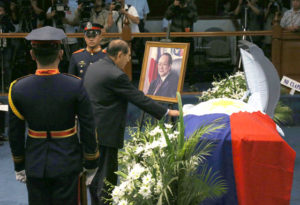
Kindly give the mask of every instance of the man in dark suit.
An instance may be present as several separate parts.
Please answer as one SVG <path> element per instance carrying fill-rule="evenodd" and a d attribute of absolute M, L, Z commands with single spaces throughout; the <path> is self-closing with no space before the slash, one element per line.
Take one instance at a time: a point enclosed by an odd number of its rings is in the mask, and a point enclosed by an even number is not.
<path fill-rule="evenodd" d="M 107 49 L 108 56 L 91 65 L 85 74 L 84 83 L 92 103 L 96 125 L 96 129 L 99 139 L 99 148 L 100 152 L 99 169 L 90 187 L 91 196 L 92 200 L 92 204 L 109 204 L 102 201 L 102 197 L 108 198 L 109 197 L 107 188 L 104 183 L 105 178 L 115 186 L 117 183 L 117 176 L 115 173 L 118 169 L 118 163 L 117 159 L 118 153 L 118 149 L 122 148 L 124 143 L 124 136 L 126 116 L 128 101 L 152 115 L 159 120 L 166 115 L 173 116 L 178 116 L 179 112 L 176 110 L 169 110 L 146 96 L 130 83 L 128 76 L 124 73 L 123 69 L 130 59 L 131 54 L 127 43 L 122 40 L 114 40 L 109 45 Z M 107 192 L 103 191 L 104 188 Z"/>
<path fill-rule="evenodd" d="M 11 83 L 8 96 L 10 109 L 9 112 L 9 141 L 13 157 L 17 180 L 26 183 L 28 192 L 29 205 L 73 205 L 78 204 L 78 193 L 79 175 L 82 171 L 83 165 L 87 170 L 87 184 L 91 181 L 97 169 L 97 161 L 99 157 L 99 153 L 95 133 L 92 109 L 88 96 L 82 82 L 78 77 L 59 73 L 58 66 L 63 54 L 61 47 L 61 40 L 66 37 L 63 30 L 47 26 L 42 28 L 36 29 L 29 33 L 26 39 L 31 40 L 32 50 L 30 51 L 32 58 L 37 62 L 37 69 L 35 74 L 26 76 L 18 79 Z M 82 146 L 80 145 L 74 116 L 78 116 L 80 127 L 80 139 Z M 25 139 L 25 124 L 28 124 L 28 134 Z"/>
<path fill-rule="evenodd" d="M 158 72 L 159 76 L 154 80 L 150 83 L 150 85 L 149 89 L 147 93 L 149 95 L 153 95 L 160 96 L 176 98 L 176 92 L 177 90 L 179 77 L 178 77 L 177 73 L 173 72 L 171 68 L 172 64 L 172 58 L 170 54 L 168 53 L 163 53 L 159 59 L 158 64 Z"/>

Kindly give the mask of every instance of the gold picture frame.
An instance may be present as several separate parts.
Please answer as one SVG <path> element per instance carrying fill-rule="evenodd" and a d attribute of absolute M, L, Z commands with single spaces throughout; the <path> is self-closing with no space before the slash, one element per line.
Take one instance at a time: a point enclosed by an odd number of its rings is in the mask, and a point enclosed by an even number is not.
<path fill-rule="evenodd" d="M 185 74 L 190 44 L 188 43 L 183 43 L 157 42 L 147 41 L 145 46 L 145 50 L 140 79 L 139 86 L 139 90 L 149 97 L 155 100 L 159 101 L 177 103 L 178 101 L 176 96 L 176 92 L 181 92 L 183 88 Z"/>

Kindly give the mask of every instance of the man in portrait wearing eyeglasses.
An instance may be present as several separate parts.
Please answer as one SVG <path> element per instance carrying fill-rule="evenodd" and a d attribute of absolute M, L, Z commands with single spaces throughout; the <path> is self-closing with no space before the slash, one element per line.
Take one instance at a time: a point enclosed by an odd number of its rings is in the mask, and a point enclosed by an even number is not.
<path fill-rule="evenodd" d="M 176 97 L 176 90 L 177 92 L 178 82 L 179 78 L 176 72 L 173 72 L 171 68 L 172 66 L 172 56 L 168 53 L 163 53 L 159 59 L 158 64 L 158 74 L 159 74 L 157 78 L 151 82 L 149 89 L 147 93 L 148 95 L 152 95 L 168 97 Z"/>

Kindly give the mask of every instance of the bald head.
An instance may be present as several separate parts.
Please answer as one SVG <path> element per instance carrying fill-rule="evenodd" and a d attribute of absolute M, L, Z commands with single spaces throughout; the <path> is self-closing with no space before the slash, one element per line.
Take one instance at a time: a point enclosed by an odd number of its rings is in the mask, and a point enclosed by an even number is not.
<path fill-rule="evenodd" d="M 117 57 L 117 56 L 120 51 L 124 54 L 127 54 L 129 51 L 129 47 L 127 43 L 128 42 L 122 41 L 124 40 L 116 39 L 118 40 L 114 40 L 109 43 L 107 50 L 107 54 L 112 57 Z"/>

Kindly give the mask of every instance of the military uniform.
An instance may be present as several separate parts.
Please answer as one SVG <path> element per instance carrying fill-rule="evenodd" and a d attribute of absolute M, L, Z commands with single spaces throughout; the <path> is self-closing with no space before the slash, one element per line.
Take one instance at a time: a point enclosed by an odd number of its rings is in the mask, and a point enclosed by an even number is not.
<path fill-rule="evenodd" d="M 82 83 L 82 80 L 75 76 L 59 73 L 58 67 L 53 69 L 37 69 L 35 75 L 31 75 L 20 78 L 11 83 L 9 91 L 9 140 L 13 157 L 16 173 L 25 169 L 27 179 L 26 183 L 28 191 L 29 204 L 41 204 L 45 205 L 49 204 L 68 204 L 73 205 L 77 204 L 78 196 L 79 173 L 82 171 L 83 166 L 88 169 L 96 168 L 99 155 L 95 133 L 94 122 L 92 111 L 89 99 Z M 58 29 L 50 27 L 45 27 L 34 30 L 27 36 L 27 40 L 34 40 L 37 35 L 45 34 L 46 40 L 55 40 L 46 35 L 47 33 L 55 35 Z M 80 140 L 77 134 L 75 119 L 77 115 L 80 123 Z M 45 44 L 53 42 L 43 41 L 38 38 L 38 44 Z M 25 138 L 25 132 L 26 124 L 28 129 L 27 136 Z"/>
<path fill-rule="evenodd" d="M 101 50 L 95 53 L 87 51 L 87 49 L 81 49 L 73 53 L 70 61 L 68 73 L 75 75 L 79 77 L 83 78 L 84 75 L 89 65 L 105 57 L 106 55 L 106 50 Z"/>
<path fill-rule="evenodd" d="M 75 75 L 81 78 L 83 78 L 84 75 L 89 65 L 105 57 L 106 55 L 106 50 L 102 50 L 100 45 L 100 41 L 99 40 L 99 45 L 93 45 L 93 48 L 89 47 L 88 41 L 93 38 L 97 38 L 96 37 L 100 40 L 99 38 L 101 34 L 101 29 L 103 29 L 103 26 L 99 24 L 88 22 L 87 23 L 84 29 L 85 39 L 87 46 L 86 48 L 78 50 L 72 54 L 69 66 L 68 73 Z M 96 42 L 98 41 L 93 41 Z"/>

